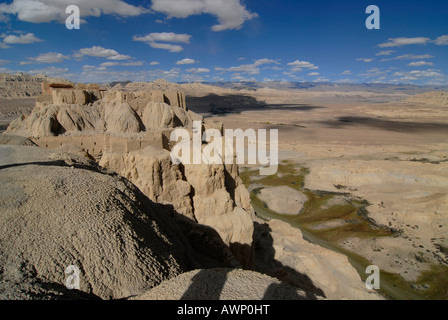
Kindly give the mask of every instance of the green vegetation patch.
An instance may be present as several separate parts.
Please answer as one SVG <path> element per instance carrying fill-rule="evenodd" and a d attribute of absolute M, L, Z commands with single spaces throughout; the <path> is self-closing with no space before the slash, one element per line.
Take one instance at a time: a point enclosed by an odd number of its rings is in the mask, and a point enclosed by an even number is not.
<path fill-rule="evenodd" d="M 305 237 L 311 238 L 318 244 L 347 256 L 352 264 L 358 271 L 362 279 L 366 280 L 365 268 L 372 264 L 368 260 L 341 247 L 340 243 L 348 238 L 355 237 L 363 239 L 396 236 L 398 231 L 377 224 L 369 217 L 367 208 L 371 205 L 368 201 L 355 197 L 348 193 L 342 192 L 330 192 L 306 189 L 304 185 L 305 178 L 309 173 L 308 168 L 300 168 L 291 161 L 284 161 L 279 165 L 279 169 L 276 175 L 263 177 L 258 177 L 258 170 L 246 170 L 239 175 L 247 187 L 253 183 L 260 184 L 264 186 L 288 186 L 297 190 L 306 195 L 308 199 L 299 215 L 282 215 L 268 208 L 267 204 L 260 200 L 257 195 L 263 187 L 256 188 L 250 194 L 253 205 L 258 215 L 265 218 L 282 220 L 301 230 Z M 382 295 L 395 299 L 418 300 L 426 299 L 439 300 L 448 299 L 448 267 L 443 265 L 434 265 L 431 269 L 423 273 L 416 282 L 408 282 L 400 275 L 381 271 Z M 334 221 L 345 221 L 343 223 L 331 228 L 316 228 Z M 338 190 L 345 191 L 347 187 L 341 186 Z M 446 247 L 442 249 L 448 251 Z"/>

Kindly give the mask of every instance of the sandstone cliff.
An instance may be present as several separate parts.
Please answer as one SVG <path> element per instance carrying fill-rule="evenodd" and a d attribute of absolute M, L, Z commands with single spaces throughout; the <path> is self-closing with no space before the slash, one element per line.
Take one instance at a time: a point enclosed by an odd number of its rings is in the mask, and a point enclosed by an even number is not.
<path fill-rule="evenodd" d="M 33 112 L 12 122 L 8 128 L 7 133 L 32 138 L 39 146 L 55 149 L 73 150 L 73 146 L 98 160 L 101 166 L 115 171 L 135 183 L 143 193 L 155 202 L 172 207 L 174 212 L 200 224 L 213 228 L 243 267 L 250 268 L 253 263 L 253 224 L 251 218 L 254 214 L 249 195 L 238 175 L 237 165 L 176 165 L 171 162 L 169 136 L 173 129 L 181 127 L 192 131 L 193 121 L 202 121 L 204 126 L 211 126 L 223 129 L 219 124 L 209 124 L 198 115 L 187 110 L 184 93 L 175 91 L 139 91 L 135 92 L 107 91 L 77 85 L 76 88 L 60 88 L 64 85 L 44 85 L 44 94 L 38 97 Z"/>
<path fill-rule="evenodd" d="M 5 73 L 0 73 L 0 98 L 11 98 L 36 97 L 42 93 L 42 89 L 41 85 L 44 81 L 62 83 L 67 83 L 69 82 L 63 79 L 53 78 L 48 77 L 44 75 L 31 75 L 23 73 L 19 73 L 14 75 Z"/>
<path fill-rule="evenodd" d="M 64 298 L 64 288 L 67 277 L 65 271 L 68 266 L 75 265 L 80 269 L 80 291 L 104 299 L 116 299 L 141 294 L 163 281 L 188 270 L 196 265 L 190 260 L 194 257 L 186 240 L 163 208 L 152 202 L 127 180 L 113 173 L 100 168 L 94 163 L 85 159 L 47 151 L 36 147 L 0 146 L 0 179 L 2 186 L 0 197 L 0 299 L 33 299 Z"/>

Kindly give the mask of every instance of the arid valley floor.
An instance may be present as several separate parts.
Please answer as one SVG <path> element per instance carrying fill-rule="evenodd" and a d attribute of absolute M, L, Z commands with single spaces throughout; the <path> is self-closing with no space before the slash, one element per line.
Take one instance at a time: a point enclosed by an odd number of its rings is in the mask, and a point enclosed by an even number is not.
<path fill-rule="evenodd" d="M 403 282 L 416 283 L 412 288 L 431 287 L 434 291 L 427 296 L 447 298 L 448 274 L 447 264 L 448 196 L 447 192 L 448 180 L 448 94 L 434 92 L 413 97 L 362 93 L 312 92 L 272 92 L 252 94 L 257 100 L 267 102 L 264 108 L 216 117 L 227 128 L 275 128 L 279 129 L 280 161 L 287 161 L 275 178 L 264 177 L 262 182 L 257 175 L 249 175 L 246 184 L 249 189 L 258 191 L 286 184 L 294 194 L 294 189 L 319 191 L 309 195 L 305 205 L 315 207 L 310 217 L 319 213 L 320 219 L 296 219 L 284 215 L 279 218 L 301 227 L 313 239 L 323 240 L 335 250 L 341 250 L 352 257 L 353 266 L 365 259 L 380 267 L 392 293 L 397 287 L 406 288 L 397 292 L 398 296 L 412 298 L 419 290 L 409 290 Z M 342 209 L 343 205 L 352 199 L 356 199 L 367 204 L 364 208 L 371 224 L 368 228 L 350 214 L 351 208 Z M 270 204 L 262 201 L 252 190 L 255 212 L 269 208 Z M 299 189 L 293 180 L 306 168 L 303 178 L 303 186 Z M 286 198 L 285 189 L 280 189 L 269 200 Z M 367 263 L 361 263 L 357 266 L 361 274 Z M 288 212 L 287 204 L 283 204 L 284 210 Z"/>

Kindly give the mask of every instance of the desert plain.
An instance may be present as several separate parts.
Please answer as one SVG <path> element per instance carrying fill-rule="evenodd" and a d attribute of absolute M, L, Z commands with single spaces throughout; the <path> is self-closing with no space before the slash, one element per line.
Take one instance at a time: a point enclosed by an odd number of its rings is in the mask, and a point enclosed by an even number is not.
<path fill-rule="evenodd" d="M 308 170 L 303 182 L 306 189 L 331 193 L 339 196 L 339 203 L 334 196 L 323 205 L 331 206 L 330 201 L 337 205 L 347 201 L 347 195 L 365 201 L 368 219 L 376 225 L 373 229 L 387 229 L 391 232 L 379 236 L 372 232 L 363 233 L 360 228 L 346 228 L 347 214 L 339 218 L 325 217 L 318 223 L 305 229 L 318 237 L 325 238 L 325 231 L 338 234 L 328 237 L 331 243 L 350 255 L 354 253 L 366 259 L 386 273 L 397 275 L 408 283 L 417 282 L 426 274 L 426 281 L 440 283 L 439 294 L 446 298 L 447 260 L 448 196 L 448 157 L 448 94 L 444 92 L 431 92 L 417 95 L 395 94 L 391 93 L 383 94 L 363 92 L 310 92 L 298 90 L 279 91 L 266 89 L 250 94 L 264 106 L 216 117 L 227 128 L 279 129 L 279 161 L 287 161 L 296 168 Z M 269 199 L 273 205 L 287 198 L 287 190 L 282 189 Z M 246 184 L 266 188 L 263 184 L 256 185 L 259 177 L 251 176 Z M 291 204 L 285 203 L 284 212 L 291 210 Z M 283 179 L 279 184 L 293 186 Z M 270 207 L 270 202 L 262 201 L 264 207 Z M 392 292 L 397 284 L 391 286 Z M 289 193 L 294 194 L 292 187 Z"/>

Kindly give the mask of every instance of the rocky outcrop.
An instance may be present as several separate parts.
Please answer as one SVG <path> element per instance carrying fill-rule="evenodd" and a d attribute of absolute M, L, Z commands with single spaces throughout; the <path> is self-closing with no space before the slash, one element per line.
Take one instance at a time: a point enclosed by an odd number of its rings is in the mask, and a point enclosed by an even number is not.
<path fill-rule="evenodd" d="M 263 224 L 258 224 L 256 228 L 257 253 L 262 253 L 257 256 L 257 268 L 303 289 L 308 292 L 319 293 L 329 299 L 336 300 L 350 299 L 355 300 L 370 300 L 383 299 L 376 292 L 367 290 L 366 285 L 362 281 L 356 269 L 351 265 L 346 256 L 305 240 L 300 230 L 291 226 L 288 223 L 273 219 Z"/>
<path fill-rule="evenodd" d="M 8 145 L 27 146 L 36 146 L 35 142 L 34 144 L 30 139 L 24 137 L 2 133 L 1 135 L 0 133 L 0 145 Z"/>
<path fill-rule="evenodd" d="M 321 297 L 311 297 L 305 292 L 282 282 L 272 277 L 251 271 L 246 271 L 238 269 L 211 269 L 207 270 L 195 270 L 181 275 L 173 279 L 164 282 L 146 293 L 132 298 L 131 300 L 298 300 L 321 299 Z"/>
<path fill-rule="evenodd" d="M 71 83 L 63 79 L 55 78 L 51 78 L 44 75 L 31 75 L 23 73 L 19 73 L 14 75 L 5 73 L 0 73 L 0 98 L 13 98 L 36 97 L 42 93 L 42 83 L 48 81 L 46 82 L 67 83 Z"/>
<path fill-rule="evenodd" d="M 184 166 L 172 164 L 169 151 L 149 147 L 144 149 L 127 153 L 105 153 L 100 162 L 101 166 L 115 171 L 134 182 L 146 196 L 155 202 L 172 205 L 175 211 L 201 224 L 211 227 L 216 230 L 224 243 L 229 246 L 236 257 L 245 268 L 251 267 L 253 260 L 252 244 L 253 224 L 251 219 L 254 213 L 250 201 L 250 196 L 238 175 L 237 165 L 188 165 Z"/>
<path fill-rule="evenodd" d="M 287 186 L 279 186 L 275 187 L 267 187 L 262 189 L 258 195 L 258 198 L 264 202 L 268 208 L 276 212 L 281 214 L 292 215 L 298 215 L 302 209 L 304 204 L 308 199 L 305 195 L 298 190 L 292 188 Z"/>
<path fill-rule="evenodd" d="M 191 127 L 194 120 L 202 121 L 202 117 L 187 111 L 184 103 L 181 99 L 182 94 L 177 92 L 157 93 L 150 94 L 145 92 L 130 93 L 116 92 L 99 93 L 99 91 L 72 89 L 52 89 L 52 95 L 42 95 L 37 98 L 36 106 L 30 115 L 24 115 L 10 123 L 7 131 L 14 134 L 36 138 L 56 136 L 63 134 L 92 133 L 114 133 L 114 134 L 147 132 L 152 131 L 161 131 L 178 127 Z M 167 104 L 174 100 L 173 105 Z M 171 97 L 170 101 L 167 96 Z"/>
<path fill-rule="evenodd" d="M 0 196 L 0 297 L 11 299 L 50 299 L 67 297 L 64 289 L 67 277 L 64 270 L 72 264 L 80 269 L 80 290 L 88 295 L 106 299 L 117 299 L 141 294 L 158 284 L 191 269 L 195 264 L 191 261 L 193 257 L 187 241 L 164 209 L 147 198 L 126 179 L 100 168 L 93 162 L 84 159 L 48 151 L 34 147 L 0 146 L 0 181 L 2 185 Z"/>

